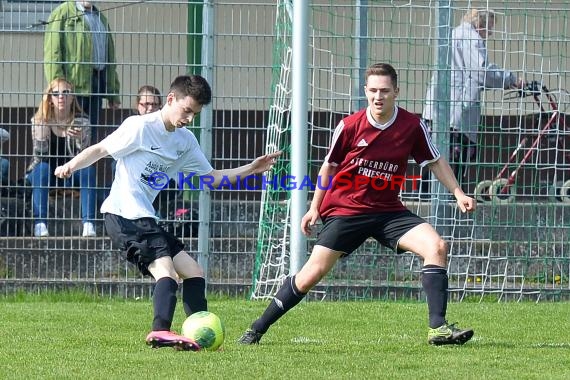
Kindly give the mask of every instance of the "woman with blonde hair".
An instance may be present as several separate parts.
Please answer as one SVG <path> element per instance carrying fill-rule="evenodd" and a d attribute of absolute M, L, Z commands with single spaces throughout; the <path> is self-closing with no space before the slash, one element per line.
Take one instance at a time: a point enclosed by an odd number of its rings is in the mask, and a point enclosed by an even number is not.
<path fill-rule="evenodd" d="M 27 169 L 27 178 L 32 186 L 32 198 L 33 214 L 35 222 L 34 229 L 34 235 L 38 237 L 50 236 L 47 228 L 48 200 L 49 188 L 54 185 L 53 169 L 65 162 L 91 144 L 91 129 L 88 116 L 83 112 L 73 92 L 73 85 L 64 78 L 56 78 L 50 82 L 44 92 L 37 110 L 31 121 L 33 145 L 33 158 Z M 64 186 L 71 186 L 75 182 L 79 182 L 83 228 L 82 237 L 96 236 L 94 225 L 96 202 L 96 186 L 95 169 L 92 165 L 75 173 L 69 180 L 65 181 Z"/>

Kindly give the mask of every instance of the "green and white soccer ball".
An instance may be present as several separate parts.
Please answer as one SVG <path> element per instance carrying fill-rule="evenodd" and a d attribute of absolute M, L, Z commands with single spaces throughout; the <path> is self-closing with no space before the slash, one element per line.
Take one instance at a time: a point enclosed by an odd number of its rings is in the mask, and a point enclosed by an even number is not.
<path fill-rule="evenodd" d="M 224 341 L 225 335 L 225 328 L 223 323 L 219 317 L 215 314 L 207 311 L 201 311 L 193 314 L 185 320 L 182 326 L 182 335 L 195 341 L 199 344 L 201 348 L 210 351 L 215 351 L 221 346 Z"/>

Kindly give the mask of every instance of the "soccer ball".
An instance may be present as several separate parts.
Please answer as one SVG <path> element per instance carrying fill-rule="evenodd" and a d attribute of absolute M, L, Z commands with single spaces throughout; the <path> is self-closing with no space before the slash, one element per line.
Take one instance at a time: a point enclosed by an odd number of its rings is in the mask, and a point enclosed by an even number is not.
<path fill-rule="evenodd" d="M 201 348 L 210 351 L 216 351 L 222 344 L 225 337 L 225 328 L 223 323 L 219 317 L 215 314 L 207 311 L 201 311 L 195 313 L 188 317 L 187 317 L 182 326 L 182 335 L 195 341 L 199 344 Z"/>

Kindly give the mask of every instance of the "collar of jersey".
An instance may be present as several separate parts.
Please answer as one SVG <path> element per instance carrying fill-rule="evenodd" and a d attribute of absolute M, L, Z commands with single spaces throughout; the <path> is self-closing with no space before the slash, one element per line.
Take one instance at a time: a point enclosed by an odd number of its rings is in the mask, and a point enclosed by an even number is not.
<path fill-rule="evenodd" d="M 398 111 L 398 107 L 394 105 L 394 112 L 392 117 L 389 121 L 384 124 L 379 123 L 375 121 L 371 114 L 371 110 L 370 106 L 368 106 L 366 112 L 367 118 L 370 124 L 374 127 L 379 129 L 384 130 L 391 126 L 394 122 L 397 116 Z"/>

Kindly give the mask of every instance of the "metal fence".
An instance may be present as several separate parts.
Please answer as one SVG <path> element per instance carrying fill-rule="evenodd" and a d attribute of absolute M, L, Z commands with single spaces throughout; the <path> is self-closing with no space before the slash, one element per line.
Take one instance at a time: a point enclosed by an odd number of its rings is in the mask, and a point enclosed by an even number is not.
<path fill-rule="evenodd" d="M 187 73 L 205 73 L 213 86 L 213 104 L 204 110 L 201 122 L 192 127 L 217 169 L 245 164 L 266 150 L 267 127 L 272 101 L 276 49 L 282 48 L 277 41 L 276 1 L 125 1 L 95 1 L 109 21 L 116 47 L 122 107 L 118 110 L 103 109 L 100 125 L 95 125 L 97 140 L 112 132 L 133 110 L 136 91 L 143 84 L 155 85 L 164 95 L 173 77 Z M 0 1 L 0 103 L 0 127 L 10 132 L 10 141 L 1 144 L 1 156 L 10 162 L 8 183 L 2 183 L 0 203 L 0 282 L 5 293 L 26 289 L 88 288 L 101 293 L 138 297 L 150 294 L 151 280 L 141 277 L 105 237 L 100 213 L 96 218 L 97 237 L 82 238 L 77 188 L 50 187 L 48 228 L 51 237 L 34 238 L 30 187 L 26 180 L 26 167 L 32 154 L 30 123 L 46 83 L 43 72 L 44 22 L 59 1 Z M 542 292 L 559 296 L 570 294 L 570 273 L 568 205 L 557 201 L 557 180 L 543 178 L 552 172 L 552 159 L 561 149 L 545 149 L 520 170 L 517 202 L 505 204 L 487 201 L 472 220 L 458 218 L 451 224 L 450 285 L 462 295 L 513 294 L 518 298 L 527 293 L 539 298 Z M 360 62 L 355 55 L 355 21 L 361 9 L 368 11 L 366 42 L 369 61 L 389 60 L 400 72 L 401 106 L 421 114 L 426 87 L 433 68 L 436 1 L 357 2 L 320 0 L 311 2 L 312 41 L 317 74 L 333 68 L 344 79 L 332 87 L 343 89 L 342 98 L 331 97 L 329 75 L 315 76 L 321 83 L 310 83 L 313 92 L 323 97 L 313 101 L 316 118 L 330 123 L 319 125 L 311 149 L 315 163 L 323 159 L 328 134 L 338 117 L 363 100 L 359 94 L 358 72 L 370 62 Z M 204 192 L 167 190 L 160 198 L 161 222 L 184 240 L 190 253 L 207 266 L 209 291 L 233 295 L 249 295 L 257 254 L 261 190 Z M 466 9 L 473 7 L 493 8 L 501 17 L 494 38 L 488 42 L 493 60 L 534 78 L 559 78 L 551 87 L 564 88 L 568 82 L 568 9 L 564 2 L 540 1 L 452 1 L 454 25 Z M 371 243 L 332 272 L 329 285 L 318 289 L 331 298 L 396 297 L 419 292 L 417 261 L 412 255 L 393 256 Z M 486 93 L 480 158 L 471 168 L 467 190 L 473 193 L 479 181 L 495 177 L 521 140 L 520 124 L 530 133 L 539 123 L 533 103 L 505 103 L 504 93 Z M 98 204 L 102 202 L 111 182 L 111 159 L 96 164 Z M 416 193 L 403 195 L 410 208 L 433 222 L 432 208 Z M 210 211 L 199 207 L 200 195 Z M 198 227 L 207 232 L 198 237 Z"/>
<path fill-rule="evenodd" d="M 116 49 L 116 65 L 121 85 L 121 109 L 115 110 L 104 107 L 96 133 L 97 141 L 110 133 L 128 116 L 134 113 L 136 89 L 145 84 L 156 86 L 164 96 L 174 76 L 190 73 L 200 73 L 208 78 L 213 88 L 213 103 L 202 112 L 202 120 L 209 120 L 208 126 L 198 122 L 190 128 L 210 151 L 213 166 L 221 169 L 245 164 L 264 151 L 272 57 L 275 4 L 270 1 L 226 2 L 150 1 L 99 1 L 93 2 L 108 19 Z M 50 187 L 48 221 L 49 237 L 34 237 L 30 186 L 26 179 L 26 168 L 32 153 L 30 122 L 46 85 L 43 70 L 43 47 L 45 23 L 50 13 L 62 1 L 0 1 L 0 38 L 3 48 L 0 54 L 1 99 L 0 126 L 11 134 L 9 141 L 2 144 L 1 156 L 10 162 L 9 177 L 2 185 L 0 203 L 0 282 L 7 293 L 23 288 L 40 289 L 75 287 L 88 287 L 100 292 L 139 296 L 149 292 L 151 280 L 141 277 L 112 245 L 105 235 L 101 214 L 97 213 L 96 227 L 97 237 L 81 238 L 80 198 L 77 187 L 66 188 L 58 185 Z M 251 280 L 257 233 L 259 191 L 212 191 L 207 198 L 212 212 L 204 216 L 198 211 L 200 191 L 169 189 L 160 194 L 158 208 L 162 213 L 161 223 L 185 241 L 188 251 L 208 268 L 209 290 L 233 294 L 247 294 Z M 97 164 L 97 205 L 101 205 L 112 180 L 111 159 L 104 159 Z M 200 224 L 207 229 L 205 248 L 199 243 L 197 230 Z"/>

